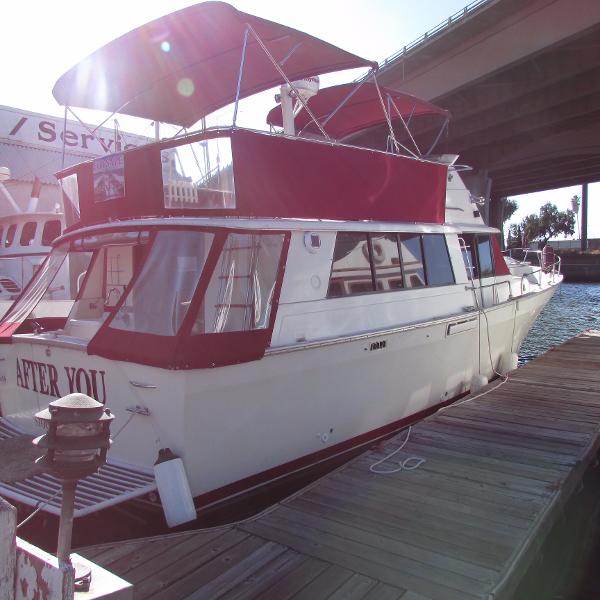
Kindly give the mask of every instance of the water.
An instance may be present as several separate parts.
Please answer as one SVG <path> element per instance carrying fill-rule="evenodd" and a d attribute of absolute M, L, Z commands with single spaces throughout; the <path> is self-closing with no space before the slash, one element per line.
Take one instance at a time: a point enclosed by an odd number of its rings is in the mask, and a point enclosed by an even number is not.
<path fill-rule="evenodd" d="M 600 284 L 572 283 L 563 283 L 537 319 L 523 342 L 519 354 L 519 366 L 587 329 L 600 329 Z"/>

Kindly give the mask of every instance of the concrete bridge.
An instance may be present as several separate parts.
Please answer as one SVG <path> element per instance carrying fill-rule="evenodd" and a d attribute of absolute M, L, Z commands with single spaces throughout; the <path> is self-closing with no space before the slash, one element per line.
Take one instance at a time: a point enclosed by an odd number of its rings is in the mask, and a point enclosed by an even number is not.
<path fill-rule="evenodd" d="M 474 184 L 475 191 L 492 198 L 490 220 L 498 225 L 497 200 L 507 196 L 591 182 L 600 180 L 600 0 L 476 0 L 437 28 L 381 64 L 379 80 L 383 85 L 415 94 L 450 110 L 453 116 L 443 149 L 461 155 L 460 161 L 477 168 Z M 418 132 L 423 140 L 429 132 L 425 129 Z"/>

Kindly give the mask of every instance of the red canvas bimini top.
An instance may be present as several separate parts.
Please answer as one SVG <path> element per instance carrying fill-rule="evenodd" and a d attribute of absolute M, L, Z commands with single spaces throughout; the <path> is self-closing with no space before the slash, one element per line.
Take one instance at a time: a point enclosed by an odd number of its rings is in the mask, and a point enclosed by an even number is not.
<path fill-rule="evenodd" d="M 376 84 L 368 83 L 350 83 L 325 88 L 309 99 L 307 105 L 329 135 L 336 139 L 342 139 L 351 134 L 369 127 L 384 124 L 386 120 Z M 392 121 L 398 118 L 398 111 L 405 120 L 414 116 L 431 115 L 439 115 L 445 118 L 449 117 L 448 111 L 411 95 L 386 88 L 380 87 L 381 96 Z M 304 131 L 319 133 L 318 128 L 303 107 L 295 118 L 296 131 Z M 282 127 L 282 117 L 281 106 L 276 106 L 267 115 L 267 124 Z"/>
<path fill-rule="evenodd" d="M 59 78 L 53 89 L 53 95 L 60 104 L 116 112 L 189 127 L 208 114 L 235 101 L 245 34 L 250 25 L 291 81 L 324 73 L 360 67 L 377 67 L 377 65 L 300 31 L 241 12 L 224 2 L 205 2 L 170 14 L 144 25 L 112 41 L 89 56 Z M 285 82 L 253 35 L 249 32 L 239 97 L 243 98 Z"/>

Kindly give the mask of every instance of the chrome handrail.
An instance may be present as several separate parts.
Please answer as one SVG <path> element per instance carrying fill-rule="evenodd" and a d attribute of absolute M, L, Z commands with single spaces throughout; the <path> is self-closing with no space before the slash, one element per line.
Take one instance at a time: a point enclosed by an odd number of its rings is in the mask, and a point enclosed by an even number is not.
<path fill-rule="evenodd" d="M 556 260 L 552 263 L 548 265 L 532 270 L 531 272 L 522 274 L 520 283 L 522 292 L 524 289 L 523 282 L 526 277 L 540 273 L 540 276 L 536 283 L 541 286 L 542 284 L 541 277 L 541 273 L 551 274 L 552 278 L 551 280 L 553 284 L 555 281 L 555 277 L 560 275 L 561 265 L 561 257 L 556 256 Z"/>
<path fill-rule="evenodd" d="M 506 284 L 508 287 L 508 296 L 507 301 L 513 299 L 512 288 L 510 280 L 497 281 L 492 283 L 483 285 L 481 283 L 477 288 L 474 284 L 475 280 L 471 280 L 471 285 L 466 285 L 464 290 L 472 290 L 474 295 L 476 306 L 479 307 L 479 303 L 477 298 L 476 291 L 489 288 L 493 288 L 495 293 L 493 295 L 493 306 L 500 304 L 498 293 L 498 286 Z M 481 309 L 485 309 L 484 302 L 484 297 L 481 293 Z"/>

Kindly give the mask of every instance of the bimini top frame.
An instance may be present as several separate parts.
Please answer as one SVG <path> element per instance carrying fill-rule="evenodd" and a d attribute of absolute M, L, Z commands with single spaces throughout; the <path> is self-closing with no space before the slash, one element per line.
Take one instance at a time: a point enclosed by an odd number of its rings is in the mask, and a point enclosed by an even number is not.
<path fill-rule="evenodd" d="M 235 101 L 284 83 L 324 73 L 363 67 L 377 68 L 377 64 L 354 55 L 307 34 L 279 24 L 244 13 L 223 2 L 205 2 L 162 17 L 130 32 L 102 47 L 61 76 L 54 87 L 53 93 L 59 104 L 116 112 L 173 124 L 187 128 L 209 114 Z"/>

